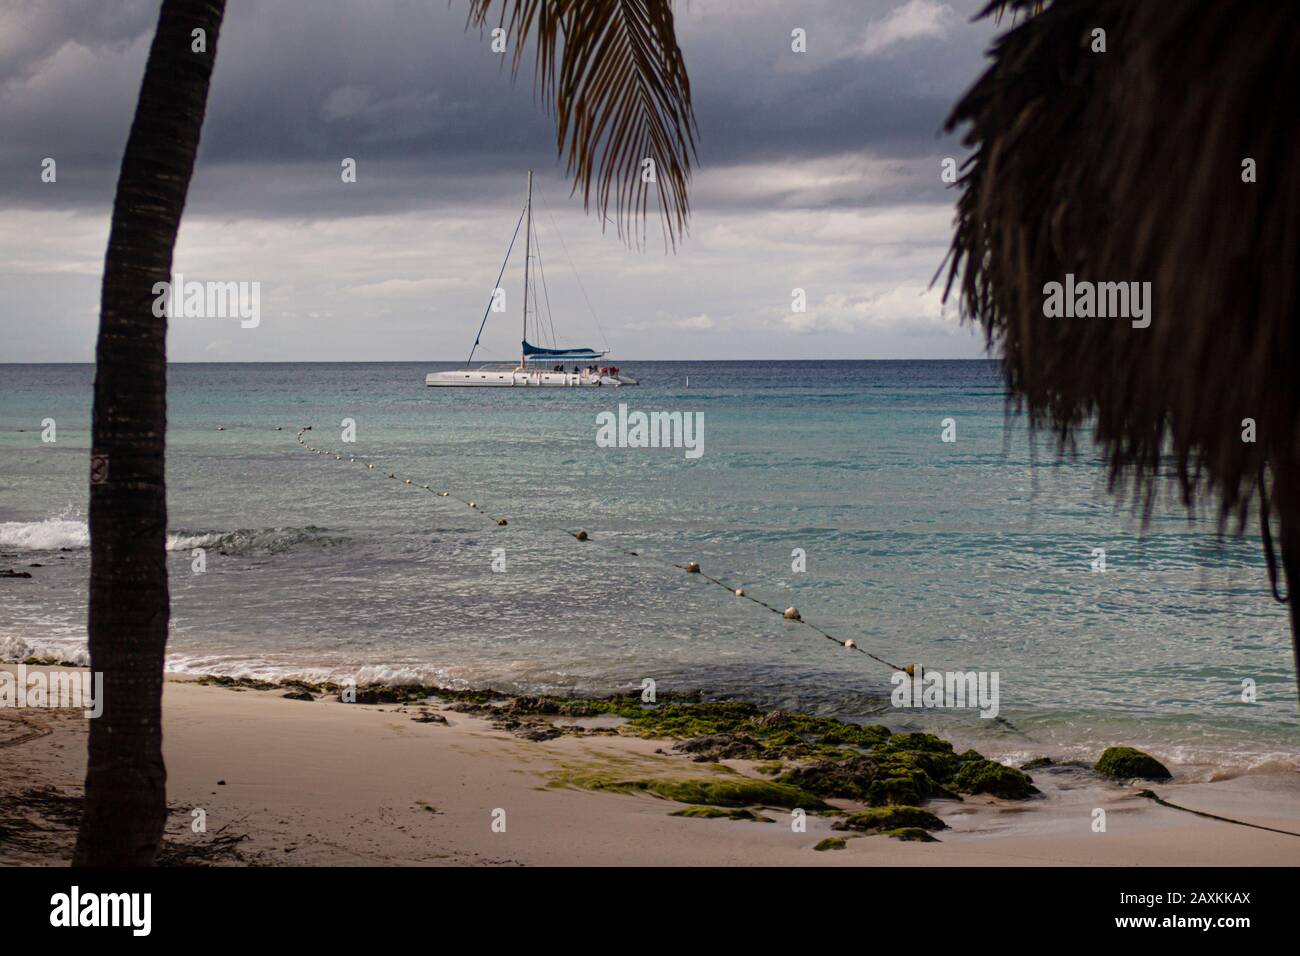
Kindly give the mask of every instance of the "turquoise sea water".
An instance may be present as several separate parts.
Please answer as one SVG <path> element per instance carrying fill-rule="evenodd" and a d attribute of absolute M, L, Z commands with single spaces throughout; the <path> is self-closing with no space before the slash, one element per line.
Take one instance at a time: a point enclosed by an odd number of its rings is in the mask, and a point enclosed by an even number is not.
<path fill-rule="evenodd" d="M 1103 470 L 1089 450 L 1062 462 L 1045 441 L 1034 452 L 1022 421 L 1007 418 L 995 366 L 984 362 L 627 362 L 642 388 L 580 390 L 425 389 L 422 376 L 440 364 L 174 365 L 170 371 L 168 486 L 173 545 L 171 668 L 227 674 L 457 682 L 506 690 L 639 690 L 647 677 L 661 689 L 695 689 L 951 734 L 997 753 L 1094 754 L 1111 742 L 1144 745 L 1177 762 L 1264 768 L 1300 763 L 1290 644 L 1284 609 L 1272 601 L 1257 535 L 1219 540 L 1213 524 L 1161 509 L 1146 530 L 1105 492 Z M 33 578 L 0 580 L 0 657 L 83 652 L 88 565 L 85 520 L 92 366 L 0 366 L 0 566 L 31 570 Z M 777 607 L 796 605 L 807 620 L 894 663 L 920 662 L 928 669 L 999 672 L 1001 725 L 964 710 L 898 710 L 889 705 L 890 669 L 667 565 L 689 562 Z M 598 447 L 596 416 L 624 402 L 631 410 L 703 412 L 705 452 Z M 508 527 L 417 487 L 424 483 L 478 503 Z M 309 444 L 344 452 L 342 461 L 304 451 L 294 436 L 306 424 Z M 340 441 L 342 419 L 356 420 L 356 444 Z M 192 548 L 206 549 L 206 573 L 192 573 Z M 1256 681 L 1258 703 L 1241 702 L 1242 680 Z M 57 442 L 41 442 L 43 419 L 55 419 Z M 1092 571 L 1093 548 L 1106 549 L 1106 573 Z M 941 442 L 944 418 L 954 419 L 957 441 Z M 558 528 L 587 529 L 593 540 L 581 544 Z M 792 571 L 793 549 L 806 552 L 806 572 Z M 495 549 L 504 548 L 505 572 L 492 571 Z"/>

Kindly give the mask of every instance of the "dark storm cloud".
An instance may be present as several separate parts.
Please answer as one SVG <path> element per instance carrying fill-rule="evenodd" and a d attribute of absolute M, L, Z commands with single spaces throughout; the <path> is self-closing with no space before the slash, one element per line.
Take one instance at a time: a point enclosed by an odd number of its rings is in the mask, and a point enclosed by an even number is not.
<path fill-rule="evenodd" d="M 119 0 L 115 2 L 91 2 L 87 0 L 12 0 L 0 21 L 0 85 L 30 77 L 66 46 L 73 45 L 92 51 L 113 54 L 120 53 L 154 25 L 158 14 L 158 0 Z"/>
<path fill-rule="evenodd" d="M 520 168 L 531 165 L 558 177 L 552 124 L 533 96 L 529 66 L 516 85 L 478 30 L 466 31 L 463 1 L 235 0 L 229 6 L 189 209 L 202 215 L 343 216 L 432 208 L 473 195 L 515 203 Z M 753 177 L 766 165 L 866 152 L 894 165 L 887 182 L 791 196 L 777 202 L 863 206 L 935 199 L 934 166 L 918 162 L 956 148 L 936 137 L 945 112 L 977 71 L 989 26 L 966 23 L 975 5 L 934 0 L 779 3 L 738 1 L 683 4 L 677 16 L 700 123 L 700 170 L 748 167 Z M 157 1 L 54 0 L 20 4 L 0 16 L 0 132 L 0 204 L 32 208 L 108 208 L 155 18 Z M 695 206 L 744 204 L 745 190 L 695 190 Z M 39 180 L 40 161 L 48 155 L 59 162 L 59 190 L 48 190 Z M 339 162 L 354 157 L 363 171 L 354 187 L 339 189 Z M 791 30 L 806 30 L 808 53 L 791 53 Z"/>
<path fill-rule="evenodd" d="M 190 278 L 260 282 L 263 319 L 254 330 L 219 321 L 173 321 L 168 354 L 176 361 L 464 359 L 523 200 L 524 170 L 537 169 L 536 217 L 564 337 L 589 344 L 608 336 L 621 358 L 973 357 L 982 347 L 929 283 L 950 245 L 953 192 L 939 180 L 940 159 L 961 154 L 955 139 L 936 135 L 950 106 L 979 73 L 994 26 L 968 22 L 981 0 L 694 0 L 677 4 L 677 23 L 698 113 L 700 155 L 691 190 L 690 236 L 674 256 L 659 248 L 653 218 L 644 250 L 619 243 L 573 200 L 556 156 L 553 122 L 533 94 L 530 64 L 516 85 L 478 30 L 465 31 L 463 0 L 229 0 L 197 165 L 175 253 L 174 270 Z M 86 361 L 94 356 L 99 284 L 115 183 L 160 0 L 0 0 L 0 361 Z M 484 329 L 484 356 L 509 358 L 519 346 L 518 309 Z M 522 282 L 518 250 L 501 286 L 518 303 Z M 358 162 L 358 182 L 342 184 L 339 163 L 347 156 Z M 44 157 L 58 161 L 57 184 L 40 182 Z M 807 53 L 791 51 L 794 30 L 806 31 Z M 806 295 L 807 311 L 792 310 L 794 292 Z"/>

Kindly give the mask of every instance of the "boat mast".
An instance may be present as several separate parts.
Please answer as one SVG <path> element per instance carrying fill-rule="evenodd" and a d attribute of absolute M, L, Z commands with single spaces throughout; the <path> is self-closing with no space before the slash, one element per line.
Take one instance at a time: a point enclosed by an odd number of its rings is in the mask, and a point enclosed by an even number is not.
<path fill-rule="evenodd" d="M 528 334 L 527 325 L 530 258 L 531 223 L 531 201 L 533 172 L 529 169 L 526 211 L 527 220 L 526 229 L 526 242 L 523 315 L 523 332 L 522 341 L 526 342 Z M 521 367 L 526 367 L 527 355 L 523 354 L 521 345 Z"/>

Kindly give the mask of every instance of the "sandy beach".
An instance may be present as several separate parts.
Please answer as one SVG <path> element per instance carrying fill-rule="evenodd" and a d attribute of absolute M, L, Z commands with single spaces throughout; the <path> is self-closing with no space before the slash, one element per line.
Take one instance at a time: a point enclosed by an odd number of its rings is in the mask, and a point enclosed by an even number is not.
<path fill-rule="evenodd" d="M 674 742 L 605 733 L 527 740 L 490 718 L 443 707 L 285 699 L 285 690 L 233 689 L 171 678 L 164 689 L 165 745 L 171 814 L 164 857 L 176 862 L 279 865 L 446 864 L 513 865 L 1102 865 L 1294 865 L 1300 861 L 1300 838 L 1227 823 L 1160 806 L 1135 794 L 1148 785 L 1166 801 L 1253 824 L 1300 832 L 1300 783 L 1293 774 L 1253 774 L 1206 782 L 1173 783 L 1112 783 L 1082 768 L 1056 767 L 1032 771 L 1042 795 L 1016 802 L 982 795 L 924 804 L 950 826 L 932 843 L 903 842 L 883 835 L 834 832 L 835 815 L 808 813 L 805 833 L 793 830 L 789 809 L 754 809 L 755 820 L 671 816 L 685 805 L 646 794 L 594 792 L 565 785 L 565 774 L 598 769 L 637 779 L 707 780 L 761 777 L 751 760 L 699 763 L 669 750 Z M 85 760 L 87 721 L 76 710 L 0 709 L 0 805 L 0 865 L 47 865 L 70 858 Z M 816 851 L 817 843 L 834 835 L 848 838 L 840 850 Z M 1106 833 L 1091 829 L 1097 807 L 1106 810 Z M 206 817 L 206 833 L 192 832 L 196 808 Z"/>

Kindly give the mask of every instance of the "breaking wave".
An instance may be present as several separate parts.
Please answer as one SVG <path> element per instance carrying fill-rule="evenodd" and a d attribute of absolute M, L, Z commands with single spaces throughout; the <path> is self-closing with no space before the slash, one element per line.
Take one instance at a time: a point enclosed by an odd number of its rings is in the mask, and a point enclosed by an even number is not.
<path fill-rule="evenodd" d="M 184 551 L 196 548 L 203 548 L 224 554 L 242 556 L 279 554 L 301 547 L 327 548 L 347 543 L 347 538 L 329 533 L 327 529 L 311 526 L 296 528 L 239 529 L 232 531 L 179 531 L 168 534 L 167 549 L 173 551 Z"/>
<path fill-rule="evenodd" d="M 232 555 L 257 555 L 278 554 L 300 546 L 315 547 L 330 547 L 345 543 L 347 539 L 315 526 L 297 528 L 238 529 L 231 531 L 197 531 L 177 530 L 167 536 L 167 550 L 183 552 L 197 547 Z M 87 522 L 82 519 L 58 516 L 34 522 L 0 522 L 0 549 L 23 551 L 81 550 L 89 547 L 89 531 Z"/>
<path fill-rule="evenodd" d="M 80 666 L 89 666 L 89 654 L 85 639 L 51 640 L 31 640 L 14 636 L 0 635 L 0 662 L 16 663 L 32 658 L 65 662 Z"/>
<path fill-rule="evenodd" d="M 37 522 L 0 522 L 0 548 L 24 551 L 49 551 L 63 549 L 79 549 L 89 547 L 89 534 L 87 522 L 72 518 L 56 517 Z"/>

